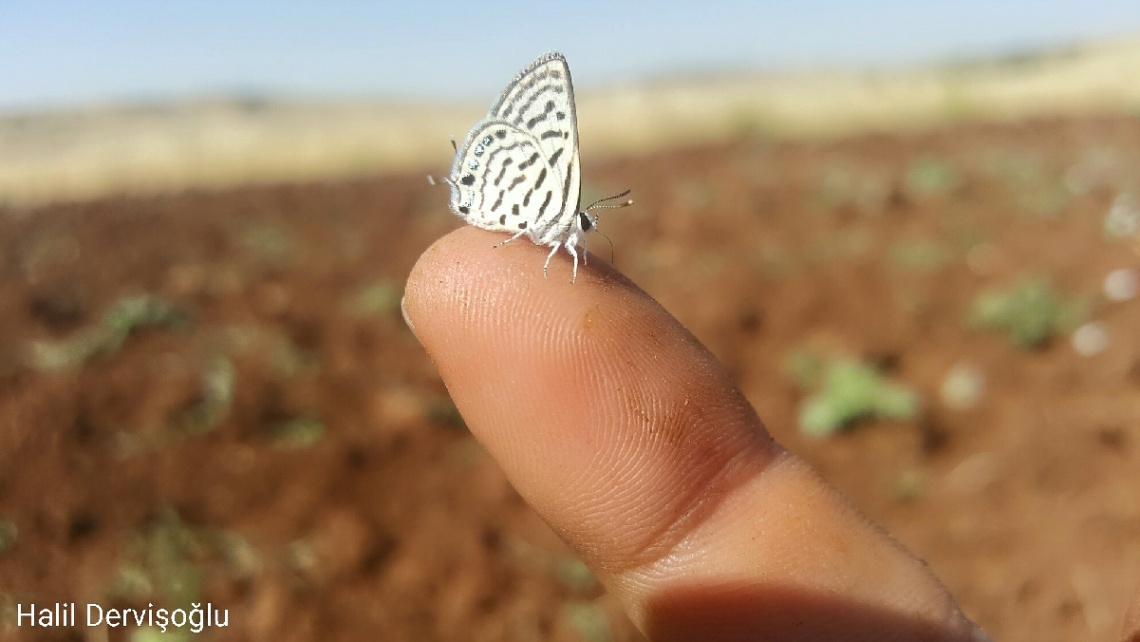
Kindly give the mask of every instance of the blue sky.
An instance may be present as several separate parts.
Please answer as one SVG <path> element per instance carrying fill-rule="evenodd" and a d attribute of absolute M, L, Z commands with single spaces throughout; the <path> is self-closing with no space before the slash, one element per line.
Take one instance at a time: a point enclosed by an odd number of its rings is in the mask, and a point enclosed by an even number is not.
<path fill-rule="evenodd" d="M 509 78 L 544 50 L 561 50 L 569 57 L 578 87 L 600 86 L 643 75 L 730 67 L 891 66 L 1002 53 L 1105 36 L 1140 34 L 1140 4 L 1135 0 L 1064 1 L 1048 0 L 926 2 L 810 0 L 806 1 L 603 2 L 599 0 L 570 3 L 495 0 L 439 1 L 398 0 L 299 2 L 288 0 L 106 1 L 0 0 L 0 111 L 237 91 L 248 91 L 309 96 L 410 97 L 461 99 L 494 97 Z"/>

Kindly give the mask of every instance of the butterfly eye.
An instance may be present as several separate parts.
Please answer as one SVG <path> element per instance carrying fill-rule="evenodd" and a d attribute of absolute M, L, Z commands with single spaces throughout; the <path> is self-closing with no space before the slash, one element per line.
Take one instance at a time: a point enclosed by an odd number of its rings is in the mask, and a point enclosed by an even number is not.
<path fill-rule="evenodd" d="M 590 231 L 594 226 L 593 222 L 585 212 L 578 212 L 580 228 L 585 232 Z"/>

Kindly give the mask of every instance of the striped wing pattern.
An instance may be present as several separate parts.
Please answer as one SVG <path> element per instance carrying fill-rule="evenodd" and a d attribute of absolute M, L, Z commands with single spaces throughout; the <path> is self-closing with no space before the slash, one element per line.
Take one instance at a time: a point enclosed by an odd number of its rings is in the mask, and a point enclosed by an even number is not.
<path fill-rule="evenodd" d="M 482 121 L 475 124 L 457 151 L 450 177 L 452 211 L 472 224 L 485 229 L 528 235 L 536 242 L 551 245 L 565 241 L 572 232 L 579 208 L 580 178 L 576 118 L 570 72 L 562 54 L 552 53 L 540 57 L 510 83 Z"/>

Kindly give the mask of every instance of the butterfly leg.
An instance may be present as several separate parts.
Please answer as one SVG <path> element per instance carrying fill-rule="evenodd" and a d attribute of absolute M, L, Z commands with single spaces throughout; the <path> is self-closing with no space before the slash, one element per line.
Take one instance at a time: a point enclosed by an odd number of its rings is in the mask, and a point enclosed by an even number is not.
<path fill-rule="evenodd" d="M 560 243 L 553 244 L 553 248 L 549 254 L 543 268 L 544 278 L 547 278 L 547 269 L 551 260 L 562 244 Z"/>
<path fill-rule="evenodd" d="M 573 256 L 574 263 L 572 277 L 572 283 L 576 283 L 576 278 L 579 260 L 576 239 L 572 236 L 565 244 L 566 251 Z"/>
<path fill-rule="evenodd" d="M 493 246 L 496 248 L 519 238 L 527 232 L 524 230 L 505 240 L 500 242 Z"/>

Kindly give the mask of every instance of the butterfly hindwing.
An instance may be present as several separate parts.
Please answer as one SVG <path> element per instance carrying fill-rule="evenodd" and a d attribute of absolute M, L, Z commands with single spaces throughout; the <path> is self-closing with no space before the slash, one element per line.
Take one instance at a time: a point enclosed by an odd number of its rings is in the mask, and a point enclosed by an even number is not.
<path fill-rule="evenodd" d="M 531 135 L 502 120 L 487 119 L 476 124 L 460 149 L 452 170 L 452 189 L 451 206 L 454 212 L 480 228 L 516 233 L 526 230 L 544 229 L 555 222 L 566 199 L 563 179 L 549 162 L 538 141 Z"/>

